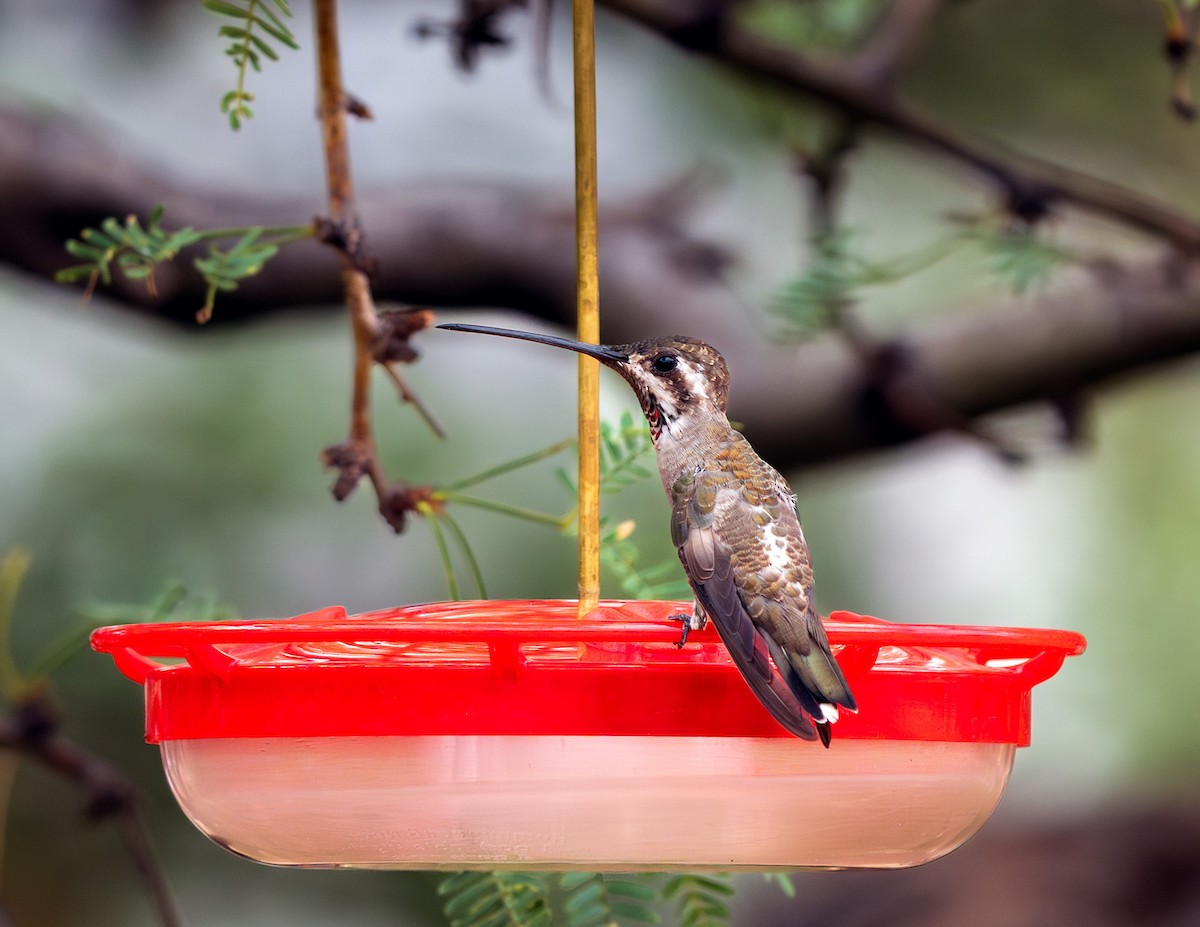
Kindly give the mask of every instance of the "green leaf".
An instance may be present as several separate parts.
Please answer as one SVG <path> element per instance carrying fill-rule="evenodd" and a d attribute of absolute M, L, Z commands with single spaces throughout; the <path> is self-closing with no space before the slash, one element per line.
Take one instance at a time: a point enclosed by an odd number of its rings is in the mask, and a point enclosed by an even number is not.
<path fill-rule="evenodd" d="M 790 872 L 767 872 L 763 874 L 765 881 L 774 883 L 783 893 L 787 898 L 791 899 L 796 896 L 796 889 Z"/>
<path fill-rule="evenodd" d="M 230 3 L 224 2 L 224 0 L 202 0 L 202 6 L 211 12 L 233 18 L 241 18 L 245 17 L 247 11 L 243 8 Z"/>
<path fill-rule="evenodd" d="M 536 909 L 531 916 L 526 922 L 527 927 L 550 927 L 552 920 L 552 911 L 547 905 Z"/>
<path fill-rule="evenodd" d="M 272 241 L 259 241 L 265 231 L 261 226 L 243 230 L 242 236 L 227 250 L 223 250 L 214 244 L 210 246 L 207 256 L 195 258 L 193 265 L 207 283 L 205 303 L 200 313 L 204 321 L 211 314 L 216 293 L 234 291 L 242 280 L 260 273 L 266 263 L 279 252 L 279 245 Z M 299 237 L 300 230 L 283 230 L 280 239 L 289 241 Z"/>
<path fill-rule="evenodd" d="M 262 15 L 268 18 L 275 27 L 289 35 L 290 38 L 290 33 L 282 19 L 272 9 L 269 3 L 261 3 L 258 8 Z M 288 18 L 292 17 L 291 11 L 285 6 L 281 6 L 281 12 Z"/>
<path fill-rule="evenodd" d="M 584 871 L 568 871 L 560 874 L 559 879 L 560 887 L 565 891 L 572 891 L 582 885 L 593 879 L 596 875 L 596 873 Z"/>
<path fill-rule="evenodd" d="M 278 53 L 262 39 L 256 35 L 250 35 L 249 40 L 260 52 L 272 61 L 278 61 L 279 57 Z"/>
<path fill-rule="evenodd" d="M 143 231 L 135 216 L 128 216 L 125 223 L 125 245 L 140 251 L 144 251 L 152 247 L 150 236 Z"/>
<path fill-rule="evenodd" d="M 295 50 L 299 50 L 299 45 L 292 34 L 272 13 L 273 23 L 256 16 L 251 16 L 251 22 L 280 42 Z"/>
<path fill-rule="evenodd" d="M 120 238 L 115 239 L 104 234 L 98 230 L 93 228 L 85 228 L 80 234 L 82 238 L 92 244 L 105 249 L 115 248 L 120 246 Z"/>
<path fill-rule="evenodd" d="M 468 927 L 512 927 L 512 925 L 522 923 L 518 920 L 515 920 L 511 912 L 501 905 L 497 910 L 493 912 L 488 916 L 472 922 L 468 922 Z"/>
<path fill-rule="evenodd" d="M 727 896 L 732 896 L 735 890 L 728 877 L 724 875 L 693 874 L 689 877 L 693 883 L 707 891 Z"/>
<path fill-rule="evenodd" d="M 573 495 L 577 494 L 576 484 L 566 469 L 561 467 L 556 469 L 555 476 L 564 486 L 569 494 Z"/>
<path fill-rule="evenodd" d="M 118 220 L 114 217 L 110 216 L 101 221 L 101 229 L 110 236 L 113 240 L 123 243 L 126 241 L 126 233 L 124 228 Z"/>
<path fill-rule="evenodd" d="M 621 919 L 646 924 L 657 924 L 662 920 L 656 912 L 642 905 L 614 900 L 609 903 L 612 914 Z"/>
<path fill-rule="evenodd" d="M 605 883 L 609 892 L 631 898 L 639 898 L 650 901 L 656 900 L 659 893 L 652 887 L 644 883 L 606 877 Z"/>
<path fill-rule="evenodd" d="M 107 250 L 89 245 L 74 239 L 70 239 L 65 244 L 65 250 L 72 255 L 92 261 L 99 261 L 105 257 Z"/>
<path fill-rule="evenodd" d="M 857 253 L 854 247 L 855 233 L 847 228 L 836 228 L 815 238 L 810 245 L 810 260 L 807 268 L 801 276 L 785 283 L 769 301 L 768 309 L 779 318 L 789 336 L 797 338 L 810 337 L 836 324 L 844 312 L 858 300 L 860 290 L 868 286 L 896 282 L 925 269 L 951 252 L 960 240 L 957 236 L 944 238 L 884 261 L 871 261 Z"/>
<path fill-rule="evenodd" d="M 604 897 L 604 887 L 598 879 L 593 879 L 588 883 L 570 896 L 565 906 L 567 913 L 578 913 L 582 910 L 594 908 L 599 900 Z"/>
<path fill-rule="evenodd" d="M 1069 252 L 1041 239 L 1029 230 L 1002 230 L 996 234 L 982 236 L 980 240 L 993 273 L 1017 295 L 1022 295 L 1047 280 L 1051 274 L 1064 264 L 1075 258 Z"/>
<path fill-rule="evenodd" d="M 786 283 L 771 300 L 769 308 L 787 324 L 793 337 L 806 338 L 828 328 L 839 313 L 854 301 L 856 289 L 860 283 L 849 255 L 850 233 L 844 229 L 817 238 L 813 241 L 809 266 L 801 276 Z"/>
<path fill-rule="evenodd" d="M 70 284 L 89 279 L 95 271 L 93 264 L 85 264 L 83 265 L 76 265 L 56 271 L 54 277 L 55 282 L 62 284 Z"/>
<path fill-rule="evenodd" d="M 219 110 L 226 114 L 232 129 L 239 130 L 244 120 L 252 118 L 253 112 L 248 103 L 253 100 L 253 95 L 246 87 L 247 70 L 261 71 L 263 58 L 274 61 L 279 60 L 279 55 L 271 40 L 293 49 L 298 49 L 300 45 L 282 17 L 291 18 L 292 14 L 289 5 L 276 1 L 274 5 L 279 11 L 278 15 L 267 0 L 250 0 L 243 6 L 221 0 L 202 0 L 203 6 L 212 13 L 230 21 L 222 24 L 218 29 L 218 37 L 233 40 L 224 50 L 225 55 L 233 62 L 236 69 L 236 86 L 221 97 Z"/>
<path fill-rule="evenodd" d="M 628 922 L 643 924 L 654 924 L 660 921 L 659 915 L 645 902 L 656 902 L 660 896 L 657 887 L 628 878 L 612 877 L 602 874 L 587 872 L 583 873 L 565 873 L 560 876 L 559 887 L 568 895 L 564 908 L 568 927 L 596 927 L 600 925 L 615 925 Z"/>
<path fill-rule="evenodd" d="M 188 227 L 170 233 L 164 245 L 165 248 L 168 249 L 176 254 L 183 249 L 192 245 L 201 240 L 203 236 L 192 228 Z"/>
<path fill-rule="evenodd" d="M 485 876 L 458 886 L 444 906 L 445 915 L 452 919 L 465 915 L 474 915 L 482 912 L 485 907 L 493 902 L 501 904 L 492 881 Z"/>
<path fill-rule="evenodd" d="M 680 927 L 720 927 L 728 922 L 731 910 L 725 899 L 733 895 L 734 889 L 727 876 L 704 874 L 681 874 L 670 879 L 664 887 L 664 897 L 675 901 Z"/>

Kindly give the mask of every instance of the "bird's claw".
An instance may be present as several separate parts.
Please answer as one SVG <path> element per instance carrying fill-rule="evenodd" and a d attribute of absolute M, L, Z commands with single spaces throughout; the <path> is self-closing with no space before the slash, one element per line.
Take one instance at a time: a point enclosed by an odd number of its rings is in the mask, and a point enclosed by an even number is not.
<path fill-rule="evenodd" d="M 708 617 L 697 600 L 691 614 L 679 613 L 669 616 L 669 620 L 681 621 L 681 636 L 676 645 L 680 650 L 686 643 L 691 630 L 701 630 L 707 623 Z"/>
<path fill-rule="evenodd" d="M 686 643 L 691 629 L 692 615 L 687 613 L 679 613 L 668 616 L 668 620 L 681 622 L 681 634 L 679 639 L 675 645 L 677 649 L 682 649 Z"/>

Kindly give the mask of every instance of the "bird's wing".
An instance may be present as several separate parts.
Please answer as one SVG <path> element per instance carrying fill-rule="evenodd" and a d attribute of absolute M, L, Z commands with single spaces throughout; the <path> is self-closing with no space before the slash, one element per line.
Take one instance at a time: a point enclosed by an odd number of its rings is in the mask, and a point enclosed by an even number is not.
<path fill-rule="evenodd" d="M 747 613 L 735 579 L 731 554 L 714 529 L 715 507 L 724 482 L 719 476 L 704 470 L 686 474 L 675 483 L 672 492 L 672 536 L 698 601 L 707 615 L 714 623 L 733 661 L 760 701 L 780 724 L 796 736 L 809 740 L 816 739 L 817 733 L 813 723 L 792 688 L 772 664 L 771 649 L 772 645 Z"/>
<path fill-rule="evenodd" d="M 764 635 L 773 659 L 803 706 L 819 720 L 826 716 L 836 718 L 836 706 L 857 711 L 856 703 L 845 678 L 832 653 L 824 627 L 812 603 L 812 574 L 808 549 L 789 487 L 780 475 L 768 469 L 773 479 L 759 499 L 770 526 L 763 534 L 768 542 L 756 545 L 739 544 L 738 549 L 745 551 L 738 574 L 755 577 L 741 586 L 742 600 L 751 619 Z M 753 516 L 737 509 L 728 518 L 724 533 L 734 536 L 753 530 Z"/>

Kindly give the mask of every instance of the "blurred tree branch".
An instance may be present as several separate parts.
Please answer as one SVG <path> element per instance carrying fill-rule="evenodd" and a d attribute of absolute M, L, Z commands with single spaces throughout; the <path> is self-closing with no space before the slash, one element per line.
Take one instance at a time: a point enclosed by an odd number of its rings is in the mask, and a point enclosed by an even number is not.
<path fill-rule="evenodd" d="M 94 821 L 109 817 L 116 818 L 119 833 L 162 927 L 180 927 L 182 921 L 174 899 L 158 861 L 142 814 L 136 786 L 103 760 L 91 754 L 61 733 L 58 718 L 46 690 L 28 692 L 9 716 L 0 717 L 0 750 L 7 750 L 57 773 L 76 783 L 85 793 L 87 799 L 85 815 Z"/>
<path fill-rule="evenodd" d="M 482 305 L 511 307 L 548 319 L 559 318 L 569 301 L 574 272 L 573 201 L 568 191 L 527 185 L 441 182 L 405 182 L 362 198 L 359 223 L 369 229 L 374 253 L 383 256 L 370 281 L 379 298 L 440 305 Z M 169 202 L 172 221 L 182 226 L 209 227 L 311 218 L 311 203 L 196 188 L 118 153 L 95 131 L 70 117 L 0 107 L 0 199 L 5 205 L 5 222 L 0 224 L 0 262 L 47 279 L 68 261 L 62 242 L 108 215 L 146 214 L 159 202 Z M 655 274 L 666 272 L 682 286 L 711 287 L 730 258 L 725 249 L 688 235 L 682 223 L 696 195 L 689 178 L 653 194 L 606 208 L 603 216 L 609 244 L 625 257 L 612 260 L 613 290 L 637 299 L 636 292 L 652 286 Z M 224 297 L 215 324 L 265 313 L 317 307 L 326 310 L 342 299 L 340 280 L 317 242 L 300 242 L 282 251 L 261 272 Z M 156 272 L 157 298 L 152 298 L 142 286 L 117 279 L 108 296 L 191 328 L 204 291 L 194 274 L 168 265 Z"/>
<path fill-rule="evenodd" d="M 1010 927 L 1014 925 L 1085 924 L 1098 927 L 1178 927 L 1200 922 L 1200 808 L 1186 791 L 1175 800 L 1142 798 L 1106 802 L 1102 811 L 1069 811 L 1058 815 L 1003 809 L 974 839 L 942 860 L 906 871 L 899 879 L 892 872 L 867 870 L 807 874 L 798 883 L 797 908 L 779 909 L 768 892 L 757 907 L 747 906 L 746 921 L 762 927 L 794 927 L 797 909 L 803 909 L 804 923 L 896 927 Z"/>
<path fill-rule="evenodd" d="M 732 16 L 732 4 L 726 0 L 693 3 L 689 0 L 599 0 L 604 5 L 689 50 L 706 55 L 744 75 L 773 84 L 784 91 L 815 99 L 854 119 L 886 129 L 901 141 L 932 149 L 988 177 L 1004 191 L 1008 210 L 1026 220 L 1037 220 L 1058 204 L 1072 205 L 1142 231 L 1188 252 L 1200 251 L 1200 222 L 1160 201 L 1075 169 L 991 147 L 960 134 L 902 100 L 896 87 L 899 66 L 918 38 L 935 4 L 913 0 L 895 0 L 881 27 L 860 53 L 840 59 L 819 60 L 739 26 Z"/>
<path fill-rule="evenodd" d="M 735 372 L 732 410 L 762 451 L 783 467 L 820 463 L 948 430 L 990 436 L 980 417 L 1018 405 L 1043 401 L 1058 409 L 1079 409 L 1078 395 L 1117 376 L 1200 351 L 1200 282 L 1185 261 L 1200 245 L 1200 227 L 1189 214 L 1120 185 L 962 137 L 903 101 L 896 85 L 939 5 L 936 0 L 898 0 L 887 6 L 856 52 L 821 61 L 753 33 L 735 22 L 726 0 L 600 0 L 604 5 L 694 52 L 798 96 L 828 104 L 844 121 L 844 139 L 818 166 L 830 176 L 821 211 L 832 228 L 837 177 L 863 130 L 871 125 L 970 167 L 995 184 L 1015 221 L 1035 223 L 1056 207 L 1070 204 L 1147 234 L 1179 257 L 1089 266 L 1041 298 L 921 323 L 898 336 L 880 336 L 847 315 L 839 335 L 797 345 L 768 341 L 723 279 L 733 259 L 728 248 L 689 232 L 689 209 L 699 197 L 694 177 L 634 200 L 601 207 L 605 337 L 617 342 L 672 331 L 698 334 L 722 348 Z M 571 324 L 574 265 L 571 201 L 567 192 L 512 184 L 402 184 L 364 199 L 353 227 L 371 229 L 372 253 L 381 257 L 369 280 L 374 297 L 427 305 L 508 307 L 559 323 Z M 8 220 L 0 227 L 0 260 L 39 276 L 49 276 L 63 264 L 62 240 L 108 215 L 146 212 L 166 201 L 176 222 L 199 227 L 295 222 L 305 218 L 305 203 L 194 190 L 114 152 L 91 129 L 65 118 L 0 107 L 0 197 Z M 290 246 L 222 302 L 221 321 L 342 301 L 338 275 L 312 242 Z M 111 291 L 120 301 L 189 324 L 202 295 L 191 274 L 166 268 L 158 274 L 156 299 L 126 280 Z M 506 8 L 499 1 L 486 8 L 493 27 Z M 349 255 L 351 272 L 367 280 Z"/>
<path fill-rule="evenodd" d="M 734 369 L 733 409 L 762 451 L 783 466 L 809 465 L 884 447 L 1016 405 L 1059 397 L 1170 358 L 1200 351 L 1200 284 L 1186 265 L 1156 261 L 1075 274 L 1074 283 L 1039 298 L 926 323 L 905 333 L 888 375 L 906 396 L 936 394 L 946 415 L 896 414 L 896 403 L 882 402 L 878 376 L 836 338 L 786 346 L 764 340 L 721 277 L 731 258 L 723 246 L 691 236 L 684 227 L 687 205 L 697 195 L 685 185 L 601 211 L 606 338 L 630 341 L 651 331 L 697 332 L 721 347 Z M 574 260 L 569 193 L 509 186 L 411 184 L 365 199 L 363 211 L 375 252 L 384 256 L 372 286 L 380 298 L 441 305 L 506 306 L 567 325 L 571 316 Z M 80 227 L 112 213 L 146 212 L 163 200 L 181 224 L 202 226 L 297 220 L 305 204 L 199 192 L 107 150 L 86 128 L 68 119 L 0 109 L 0 197 L 7 205 L 8 221 L 0 225 L 0 260 L 45 278 L 65 262 L 60 243 Z M 261 273 L 225 299 L 216 322 L 336 302 L 341 298 L 338 275 L 313 242 L 287 248 Z M 128 284 L 115 292 L 127 304 L 191 324 L 203 287 L 191 275 L 166 268 L 158 276 L 158 302 Z M 898 402 L 911 410 L 915 398 Z"/>

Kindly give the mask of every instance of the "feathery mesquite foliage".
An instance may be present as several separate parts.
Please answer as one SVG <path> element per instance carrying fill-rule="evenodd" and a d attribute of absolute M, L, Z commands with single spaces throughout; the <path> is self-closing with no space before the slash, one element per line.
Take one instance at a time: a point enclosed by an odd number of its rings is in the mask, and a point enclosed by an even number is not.
<path fill-rule="evenodd" d="M 245 6 L 226 0 L 202 0 L 203 6 L 211 12 L 230 21 L 219 28 L 219 35 L 232 40 L 224 52 L 234 63 L 236 70 L 236 85 L 221 98 L 221 109 L 227 116 L 233 130 L 240 130 L 243 121 L 254 116 L 250 105 L 255 95 L 245 88 L 248 68 L 261 73 L 263 56 L 275 62 L 280 58 L 270 39 L 294 50 L 299 49 L 299 44 L 285 21 L 293 15 L 286 0 L 246 0 Z"/>
<path fill-rule="evenodd" d="M 144 226 L 136 215 L 127 216 L 123 222 L 113 217 L 104 218 L 99 228 L 85 228 L 76 239 L 69 240 L 65 246 L 67 251 L 85 262 L 59 270 L 55 276 L 57 282 L 66 284 L 86 282 L 85 300 L 91 297 L 98 283 L 112 286 L 115 270 L 127 279 L 144 281 L 150 296 L 155 296 L 154 272 L 157 265 L 175 260 L 183 250 L 199 243 L 233 238 L 235 243 L 224 249 L 210 243 L 208 254 L 192 262 L 206 284 L 206 298 L 196 316 L 198 322 L 208 321 L 212 314 L 217 293 L 234 291 L 242 280 L 258 274 L 282 245 L 314 236 L 313 225 L 274 227 L 259 226 L 198 231 L 189 227 L 172 231 L 162 228 L 164 208 L 161 204 L 151 212 Z"/>

